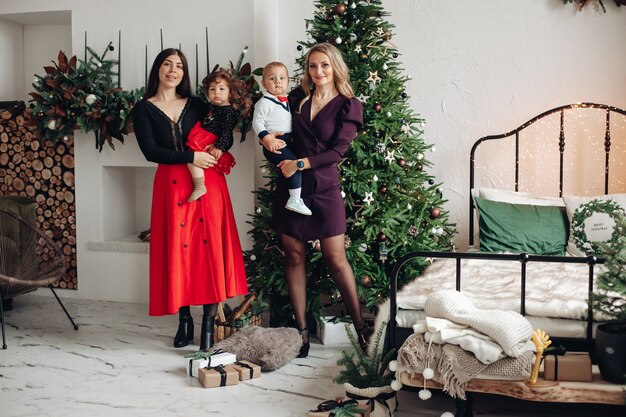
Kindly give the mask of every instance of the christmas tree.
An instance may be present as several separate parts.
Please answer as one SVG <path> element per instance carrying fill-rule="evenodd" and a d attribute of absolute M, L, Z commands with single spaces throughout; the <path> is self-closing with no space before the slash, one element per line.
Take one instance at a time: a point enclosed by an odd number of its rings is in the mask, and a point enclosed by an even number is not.
<path fill-rule="evenodd" d="M 448 219 L 448 214 L 442 207 L 444 202 L 441 187 L 427 171 L 431 165 L 427 159 L 427 153 L 435 150 L 423 140 L 424 120 L 410 109 L 405 87 L 411 76 L 404 75 L 399 60 L 399 52 L 392 42 L 394 26 L 385 20 L 386 13 L 380 0 L 355 0 L 343 3 L 330 0 L 316 1 L 314 17 L 307 21 L 308 40 L 300 42 L 297 48 L 302 53 L 297 66 L 302 69 L 305 51 L 315 43 L 328 42 L 338 47 L 350 69 L 353 88 L 364 107 L 364 126 L 339 164 L 341 185 L 346 207 L 348 229 L 345 239 L 347 257 L 354 271 L 360 298 L 370 309 L 389 295 L 389 265 L 407 252 L 449 250 L 454 230 Z M 286 296 L 287 290 L 284 274 L 284 258 L 278 235 L 269 226 L 274 187 L 278 172 L 268 164 L 262 169 L 268 180 L 267 187 L 256 191 L 257 205 L 251 221 L 254 246 L 245 256 L 251 287 L 273 297 Z M 339 294 L 325 266 L 318 242 L 310 242 L 307 265 L 307 311 L 317 318 L 324 303 L 340 303 Z M 422 271 L 427 262 L 422 260 L 412 264 L 410 272 L 401 277 L 400 286 Z M 298 82 L 301 71 L 293 77 Z"/>

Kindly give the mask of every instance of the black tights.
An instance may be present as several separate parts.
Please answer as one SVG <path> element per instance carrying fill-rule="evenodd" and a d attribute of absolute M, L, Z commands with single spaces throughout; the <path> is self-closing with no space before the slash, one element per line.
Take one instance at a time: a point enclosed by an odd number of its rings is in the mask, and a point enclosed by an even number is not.
<path fill-rule="evenodd" d="M 320 240 L 322 253 L 329 272 L 339 291 L 356 329 L 361 329 L 365 324 L 362 317 L 355 279 L 352 269 L 346 258 L 344 236 L 340 235 Z M 285 269 L 289 294 L 297 326 L 303 330 L 306 326 L 306 272 L 305 268 L 306 256 L 305 242 L 283 234 L 281 239 L 286 259 L 286 265 Z M 308 334 L 303 334 L 303 340 L 308 342 Z"/>
<path fill-rule="evenodd" d="M 217 312 L 217 308 L 218 304 L 214 303 L 215 304 L 204 304 L 203 307 L 203 314 L 209 316 L 209 317 L 213 317 L 215 316 Z M 186 316 L 190 316 L 190 306 L 183 306 L 179 308 L 179 316 L 182 317 Z"/>

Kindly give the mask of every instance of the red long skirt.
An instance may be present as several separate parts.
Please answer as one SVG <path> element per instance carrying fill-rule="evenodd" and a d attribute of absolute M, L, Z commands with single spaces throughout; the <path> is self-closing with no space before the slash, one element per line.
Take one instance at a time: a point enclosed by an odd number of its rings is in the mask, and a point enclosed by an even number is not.
<path fill-rule="evenodd" d="M 155 316 L 176 313 L 181 306 L 217 303 L 234 296 L 248 294 L 242 251 L 225 176 L 215 169 L 204 169 L 207 193 L 198 200 L 188 204 L 187 199 L 192 190 L 192 178 L 185 164 L 172 165 L 160 164 L 155 174 L 152 205 L 150 251 L 150 297 L 149 314 Z"/>

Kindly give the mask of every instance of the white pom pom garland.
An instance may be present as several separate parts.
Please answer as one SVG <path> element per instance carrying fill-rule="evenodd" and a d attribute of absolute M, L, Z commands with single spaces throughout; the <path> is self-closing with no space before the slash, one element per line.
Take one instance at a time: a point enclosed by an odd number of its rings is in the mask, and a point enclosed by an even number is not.
<path fill-rule="evenodd" d="M 394 391 L 398 391 L 402 389 L 403 385 L 400 381 L 396 379 L 397 380 L 393 380 L 390 385 L 391 385 L 391 387 Z"/>
<path fill-rule="evenodd" d="M 419 391 L 418 395 L 421 400 L 427 400 L 431 398 L 432 396 L 432 394 L 430 390 L 426 389 L 423 389 Z"/>
<path fill-rule="evenodd" d="M 390 371 L 395 372 L 397 371 L 398 367 L 398 362 L 395 360 L 391 360 L 393 361 L 390 361 L 388 366 Z"/>
<path fill-rule="evenodd" d="M 434 377 L 434 373 L 433 369 L 429 368 L 425 368 L 423 372 L 423 376 L 425 380 L 429 380 L 433 378 Z"/>

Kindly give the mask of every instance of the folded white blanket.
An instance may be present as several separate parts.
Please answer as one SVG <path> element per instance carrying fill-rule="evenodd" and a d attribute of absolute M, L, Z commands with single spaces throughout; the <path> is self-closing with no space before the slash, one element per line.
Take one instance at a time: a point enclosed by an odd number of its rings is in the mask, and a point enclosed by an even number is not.
<path fill-rule="evenodd" d="M 426 341 L 438 344 L 453 344 L 459 346 L 465 350 L 473 353 L 478 360 L 485 364 L 490 364 L 506 356 L 502 348 L 488 336 L 477 331 L 466 325 L 458 324 L 446 319 L 427 317 L 425 320 L 413 326 L 415 333 L 423 333 Z"/>
<path fill-rule="evenodd" d="M 511 357 L 518 357 L 532 349 L 532 344 L 530 340 L 532 333 L 532 327 L 526 318 L 513 311 L 495 310 L 481 310 L 475 307 L 465 295 L 459 292 L 451 290 L 443 290 L 432 293 L 426 301 L 423 309 L 428 316 L 447 319 L 456 323 L 467 325 L 487 335 L 502 347 L 505 354 Z"/>

